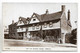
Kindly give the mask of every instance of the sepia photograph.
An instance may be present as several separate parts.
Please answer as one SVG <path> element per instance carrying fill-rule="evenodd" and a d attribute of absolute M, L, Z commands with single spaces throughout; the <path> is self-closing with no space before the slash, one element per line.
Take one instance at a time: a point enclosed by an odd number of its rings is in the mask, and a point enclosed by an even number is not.
<path fill-rule="evenodd" d="M 2 4 L 2 12 L 4 32 L 3 42 L 3 46 L 2 46 L 4 51 L 31 51 L 54 51 L 52 52 L 56 51 L 57 52 L 62 51 L 66 51 L 77 52 L 77 25 L 78 11 L 78 7 L 77 3 L 9 3 L 5 2 L 3 3 Z"/>

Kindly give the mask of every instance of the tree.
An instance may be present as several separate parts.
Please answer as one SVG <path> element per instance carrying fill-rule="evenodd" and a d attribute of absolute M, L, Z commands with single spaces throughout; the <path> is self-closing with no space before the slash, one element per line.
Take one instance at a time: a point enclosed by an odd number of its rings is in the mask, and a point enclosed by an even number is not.
<path fill-rule="evenodd" d="M 72 37 L 71 36 L 70 41 L 72 44 L 76 44 L 77 40 L 77 28 L 75 29 L 73 29 L 71 33 Z"/>

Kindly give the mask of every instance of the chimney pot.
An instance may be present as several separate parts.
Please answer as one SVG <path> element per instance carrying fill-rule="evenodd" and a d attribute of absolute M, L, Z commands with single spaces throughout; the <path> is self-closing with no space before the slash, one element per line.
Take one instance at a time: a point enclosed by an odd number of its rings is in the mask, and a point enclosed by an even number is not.
<path fill-rule="evenodd" d="M 14 20 L 12 20 L 12 24 L 14 24 Z"/>
<path fill-rule="evenodd" d="M 68 20 L 70 20 L 70 10 L 68 10 Z"/>
<path fill-rule="evenodd" d="M 48 9 L 46 9 L 46 14 L 48 14 Z"/>
<path fill-rule="evenodd" d="M 62 5 L 62 12 L 66 11 L 65 10 L 65 5 Z"/>

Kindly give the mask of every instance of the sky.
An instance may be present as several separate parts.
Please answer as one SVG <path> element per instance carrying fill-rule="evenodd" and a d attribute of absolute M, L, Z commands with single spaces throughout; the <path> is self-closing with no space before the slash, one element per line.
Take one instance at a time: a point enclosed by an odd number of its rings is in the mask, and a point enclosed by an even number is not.
<path fill-rule="evenodd" d="M 9 27 L 7 26 L 10 25 L 12 22 L 13 19 L 15 23 L 16 22 L 17 22 L 20 16 L 25 18 L 30 17 L 31 17 L 31 16 L 34 12 L 38 14 L 44 14 L 46 10 L 47 8 L 49 12 L 50 13 L 54 13 L 60 11 L 61 11 L 61 5 L 65 5 L 65 9 L 66 17 L 67 19 L 67 13 L 69 9 L 70 11 L 70 19 L 72 27 L 72 29 L 75 29 L 77 26 L 78 25 L 74 22 L 77 21 L 78 15 L 78 7 L 76 3 L 3 3 L 2 6 L 2 10 L 3 24 L 3 28 L 5 26 Z"/>

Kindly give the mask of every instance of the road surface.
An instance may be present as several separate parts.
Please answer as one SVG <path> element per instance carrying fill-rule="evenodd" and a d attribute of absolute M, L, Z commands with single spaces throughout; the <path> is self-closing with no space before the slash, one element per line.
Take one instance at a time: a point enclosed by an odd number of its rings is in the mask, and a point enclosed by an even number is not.
<path fill-rule="evenodd" d="M 72 44 L 60 44 L 47 42 L 37 41 L 32 41 L 20 40 L 9 39 L 5 39 L 4 42 L 4 47 L 9 47 L 7 46 L 12 47 L 50 47 L 55 49 L 56 50 L 62 50 L 60 51 L 66 50 L 73 51 L 77 51 L 77 46 Z"/>

